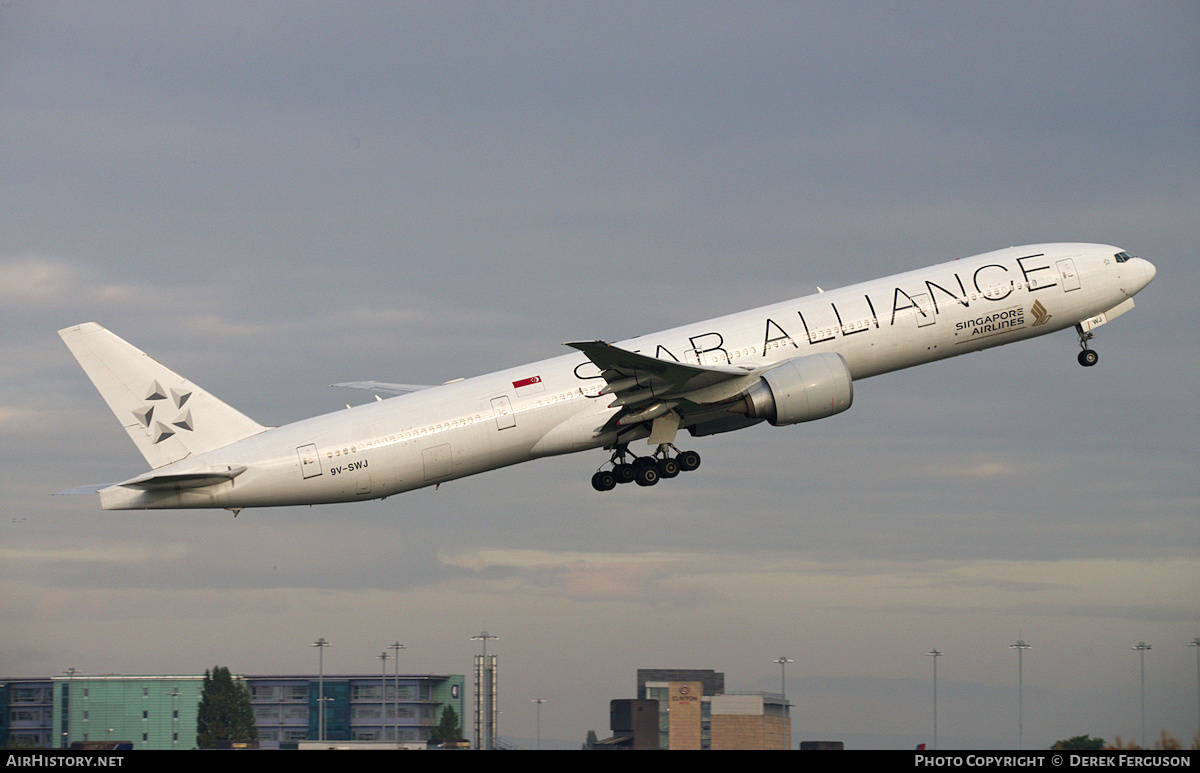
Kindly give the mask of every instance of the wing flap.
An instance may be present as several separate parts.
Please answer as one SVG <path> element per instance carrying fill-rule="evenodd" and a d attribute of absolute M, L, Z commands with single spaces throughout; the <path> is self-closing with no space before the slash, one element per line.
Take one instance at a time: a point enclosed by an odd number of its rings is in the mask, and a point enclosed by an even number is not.
<path fill-rule="evenodd" d="M 599 370 L 607 383 L 599 395 L 613 395 L 610 407 L 621 408 L 601 427 L 596 429 L 597 434 L 642 423 L 648 423 L 672 414 L 669 424 L 676 429 L 679 425 L 678 418 L 699 406 L 705 406 L 704 410 L 711 410 L 713 404 L 730 398 L 738 392 L 732 385 L 753 376 L 753 372 L 739 367 L 690 364 L 656 358 L 623 349 L 600 340 L 565 344 L 584 353 Z"/>
<path fill-rule="evenodd" d="M 695 365 L 660 359 L 622 349 L 602 341 L 568 342 L 566 345 L 581 351 L 599 368 L 615 393 L 621 394 L 633 388 L 648 387 L 656 390 L 656 395 L 681 394 L 747 375 L 747 371 L 741 368 L 729 366 Z M 634 379 L 627 385 L 617 383 L 627 379 Z"/>

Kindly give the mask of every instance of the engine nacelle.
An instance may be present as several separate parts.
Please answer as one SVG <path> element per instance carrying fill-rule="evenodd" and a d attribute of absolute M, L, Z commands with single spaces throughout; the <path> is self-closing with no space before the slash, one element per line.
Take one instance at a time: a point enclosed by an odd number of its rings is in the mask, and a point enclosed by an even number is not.
<path fill-rule="evenodd" d="M 731 410 L 752 418 L 765 419 L 774 426 L 782 426 L 824 418 L 842 412 L 851 406 L 853 398 L 852 378 L 844 358 L 838 353 L 820 353 L 789 359 L 763 373 L 762 377 Z"/>

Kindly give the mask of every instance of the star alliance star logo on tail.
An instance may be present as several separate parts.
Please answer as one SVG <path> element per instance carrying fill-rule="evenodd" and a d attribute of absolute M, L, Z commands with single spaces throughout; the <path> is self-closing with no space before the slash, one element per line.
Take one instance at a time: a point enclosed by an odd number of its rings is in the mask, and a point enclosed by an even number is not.
<path fill-rule="evenodd" d="M 190 391 L 170 389 L 170 398 L 180 412 L 178 416 L 171 422 L 169 426 L 160 421 L 154 421 L 151 427 L 156 406 L 149 404 L 133 412 L 134 417 L 144 426 L 153 432 L 153 442 L 156 444 L 174 435 L 177 428 L 188 431 L 193 431 L 193 423 L 190 411 L 182 408 L 191 395 Z M 157 381 L 153 381 L 148 388 L 144 400 L 149 401 L 168 400 L 167 391 L 162 388 Z"/>
<path fill-rule="evenodd" d="M 1034 316 L 1034 321 L 1030 327 L 1035 327 L 1043 324 L 1049 321 L 1052 316 L 1047 311 L 1040 301 L 1035 301 L 1029 312 Z"/>

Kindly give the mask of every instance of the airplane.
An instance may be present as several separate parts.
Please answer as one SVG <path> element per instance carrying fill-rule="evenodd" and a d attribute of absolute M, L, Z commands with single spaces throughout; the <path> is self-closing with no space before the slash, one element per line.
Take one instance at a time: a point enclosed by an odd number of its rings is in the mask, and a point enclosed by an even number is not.
<path fill-rule="evenodd" d="M 786 426 L 832 416 L 850 408 L 856 380 L 1075 327 L 1080 342 L 1079 364 L 1094 367 L 1099 356 L 1089 346 L 1096 328 L 1134 308 L 1133 297 L 1156 276 L 1154 265 L 1119 248 L 1102 244 L 1050 243 L 1008 248 L 742 312 L 616 343 L 593 340 L 566 343 L 574 352 L 490 374 L 429 386 L 362 381 L 334 385 L 373 391 L 376 401 L 275 428 L 264 427 L 93 322 L 58 331 L 151 467 L 150 471 L 115 484 L 80 487 L 64 493 L 98 492 L 103 509 L 226 508 L 236 515 L 244 508 L 374 500 L 538 458 L 595 449 L 611 452 L 590 481 L 598 492 L 631 482 L 648 487 L 699 467 L 700 455 L 674 446 L 681 429 L 700 438 L 759 424 Z M 630 446 L 644 438 L 650 452 L 639 455 Z"/>

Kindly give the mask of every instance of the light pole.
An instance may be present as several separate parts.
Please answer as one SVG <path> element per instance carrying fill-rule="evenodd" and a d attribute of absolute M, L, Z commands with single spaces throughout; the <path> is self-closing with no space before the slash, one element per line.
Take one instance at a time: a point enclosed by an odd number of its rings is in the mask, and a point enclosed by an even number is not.
<path fill-rule="evenodd" d="M 75 697 L 72 693 L 71 686 L 73 683 L 73 677 L 79 670 L 74 667 L 70 667 L 62 673 L 68 675 L 68 685 L 66 689 L 68 696 L 68 701 L 66 705 L 69 706 L 69 701 Z M 69 721 L 70 714 L 68 710 L 62 733 L 62 748 L 67 748 L 69 745 L 69 736 L 70 728 Z"/>
<path fill-rule="evenodd" d="M 1141 735 L 1142 748 L 1146 749 L 1145 718 L 1145 679 L 1144 658 L 1145 652 L 1151 649 L 1151 645 L 1141 642 L 1130 649 L 1139 652 L 1140 660 L 1141 687 L 1140 690 Z"/>
<path fill-rule="evenodd" d="M 781 694 L 783 697 L 785 705 L 787 704 L 786 693 L 786 683 L 785 672 L 786 664 L 795 662 L 793 660 L 783 656 L 779 657 L 772 662 L 780 665 L 781 669 Z"/>
<path fill-rule="evenodd" d="M 490 634 L 486 630 L 477 635 L 470 638 L 473 640 L 479 640 L 483 642 L 483 656 L 486 660 L 487 654 L 487 640 L 499 640 L 498 636 Z"/>
<path fill-rule="evenodd" d="M 1195 637 L 1188 645 L 1197 649 L 1197 733 L 1197 738 L 1200 739 L 1200 637 Z"/>
<path fill-rule="evenodd" d="M 546 702 L 544 699 L 539 698 L 530 700 L 537 705 L 537 736 L 536 749 L 540 751 L 540 723 L 541 705 Z"/>
<path fill-rule="evenodd" d="M 319 655 L 319 683 L 318 706 L 318 741 L 325 741 L 325 702 L 323 690 L 323 649 L 332 645 L 322 637 L 309 646 L 318 647 Z"/>
<path fill-rule="evenodd" d="M 1019 734 L 1019 741 L 1018 748 L 1023 749 L 1023 651 L 1032 647 L 1019 638 L 1016 643 L 1009 647 L 1018 651 L 1019 689 L 1019 705 L 1018 712 Z"/>
<path fill-rule="evenodd" d="M 395 651 L 395 675 L 394 694 L 393 698 L 394 704 L 393 731 L 394 739 L 398 741 L 398 718 L 399 714 L 398 707 L 399 685 L 399 651 L 407 647 L 397 641 L 388 647 Z"/>
<path fill-rule="evenodd" d="M 377 658 L 381 663 L 382 670 L 381 679 L 381 723 L 380 740 L 385 740 L 386 720 L 386 661 L 391 657 L 385 649 Z"/>
<path fill-rule="evenodd" d="M 937 676 L 937 659 L 945 655 L 935 648 L 926 655 L 933 658 L 933 705 L 934 735 L 933 748 L 938 750 L 938 699 Z"/>

